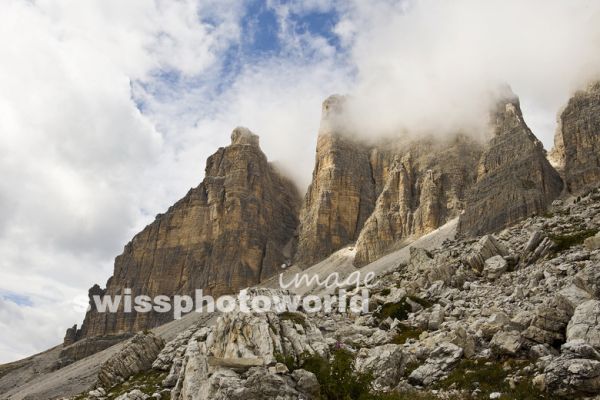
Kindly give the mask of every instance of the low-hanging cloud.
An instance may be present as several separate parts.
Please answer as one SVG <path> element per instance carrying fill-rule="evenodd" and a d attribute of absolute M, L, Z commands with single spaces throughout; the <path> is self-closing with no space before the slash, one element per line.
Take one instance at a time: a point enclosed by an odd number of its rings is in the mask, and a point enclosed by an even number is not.
<path fill-rule="evenodd" d="M 349 101 L 347 117 L 353 129 L 368 135 L 391 134 L 399 132 L 445 134 L 461 131 L 479 132 L 484 128 L 488 108 L 499 96 L 498 90 L 507 84 L 521 97 L 526 118 L 548 146 L 552 141 L 555 114 L 573 91 L 600 76 L 600 2 L 589 0 L 486 0 L 419 0 L 399 2 L 354 2 L 338 25 L 338 30 L 349 44 L 352 61 L 359 72 Z"/>

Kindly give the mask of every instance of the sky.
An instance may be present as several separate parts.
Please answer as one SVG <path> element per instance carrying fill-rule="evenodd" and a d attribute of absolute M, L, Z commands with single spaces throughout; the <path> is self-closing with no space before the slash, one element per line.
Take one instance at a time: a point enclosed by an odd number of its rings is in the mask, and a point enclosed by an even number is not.
<path fill-rule="evenodd" d="M 557 113 L 573 91 L 600 77 L 600 2 L 592 0 L 535 0 L 523 1 L 431 0 L 297 0 L 4 0 L 0 6 L 0 270 L 0 363 L 15 360 L 59 344 L 67 327 L 82 321 L 81 302 L 94 282 L 103 285 L 112 272 L 113 261 L 131 237 L 203 179 L 206 158 L 228 142 L 233 128 L 244 125 L 260 135 L 262 150 L 304 189 L 310 182 L 322 101 L 333 92 L 351 95 L 348 120 L 364 136 L 431 133 L 441 135 L 481 129 L 481 117 L 498 87 L 507 82 L 521 98 L 525 119 L 549 150 L 552 145 Z"/>

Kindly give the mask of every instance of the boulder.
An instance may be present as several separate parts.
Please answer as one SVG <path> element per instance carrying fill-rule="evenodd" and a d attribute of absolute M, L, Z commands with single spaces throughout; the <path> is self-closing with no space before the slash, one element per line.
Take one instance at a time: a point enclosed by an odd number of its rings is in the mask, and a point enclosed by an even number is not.
<path fill-rule="evenodd" d="M 497 255 L 504 257 L 508 255 L 508 251 L 505 246 L 501 244 L 498 240 L 491 235 L 485 235 L 474 245 L 471 251 L 463 261 L 474 270 L 481 272 L 485 265 L 486 260 Z"/>
<path fill-rule="evenodd" d="M 363 373 L 372 373 L 374 378 L 373 385 L 376 390 L 388 390 L 396 386 L 403 374 L 405 365 L 405 358 L 402 350 L 402 346 L 394 344 L 388 344 L 372 348 L 363 348 L 358 351 L 355 366 L 356 370 Z"/>
<path fill-rule="evenodd" d="M 164 345 L 164 340 L 150 332 L 148 333 L 139 333 L 129 340 L 120 351 L 112 356 L 101 365 L 98 375 L 98 381 L 101 386 L 108 389 L 136 374 L 143 371 L 149 370 Z"/>
<path fill-rule="evenodd" d="M 150 398 L 150 396 L 144 393 L 140 390 L 139 389 L 135 389 L 127 393 L 121 395 L 116 398 L 116 400 L 146 400 Z"/>
<path fill-rule="evenodd" d="M 409 382 L 417 385 L 428 386 L 437 381 L 445 377 L 450 370 L 459 362 L 463 354 L 463 350 L 459 347 L 451 343 L 443 342 L 438 345 L 431 353 L 425 362 L 411 373 L 409 376 Z"/>
<path fill-rule="evenodd" d="M 513 331 L 506 332 L 504 331 L 498 331 L 493 337 L 490 343 L 490 345 L 495 354 L 500 355 L 506 355 L 513 356 L 517 354 L 522 347 L 523 343 L 523 340 L 519 332 Z"/>
<path fill-rule="evenodd" d="M 489 280 L 495 280 L 500 277 L 503 273 L 507 271 L 508 267 L 507 261 L 500 255 L 497 255 L 487 259 L 484 266 L 483 273 Z"/>
<path fill-rule="evenodd" d="M 585 291 L 593 298 L 600 299 L 600 269 L 597 265 L 589 264 L 576 274 L 573 280 L 573 284 Z"/>
<path fill-rule="evenodd" d="M 588 238 L 584 240 L 584 245 L 588 250 L 592 251 L 600 249 L 600 232 L 593 236 Z"/>
<path fill-rule="evenodd" d="M 287 313 L 279 315 L 271 312 L 263 313 L 246 313 L 237 311 L 220 316 L 216 323 L 205 336 L 191 337 L 187 345 L 176 383 L 171 393 L 173 400 L 241 399 L 246 398 L 281 399 L 314 398 L 314 381 L 308 372 L 297 374 L 296 379 L 286 372 L 287 367 L 279 361 L 299 363 L 304 356 L 311 355 L 328 358 L 328 347 L 318 327 L 302 313 Z M 300 381 L 309 385 L 306 390 L 301 387 Z"/>
<path fill-rule="evenodd" d="M 581 340 L 597 349 L 600 349 L 600 301 L 596 300 L 590 300 L 581 304 L 576 308 L 572 318 L 568 323 L 566 335 L 567 341 Z"/>
<path fill-rule="evenodd" d="M 535 311 L 535 315 L 531 325 L 521 335 L 528 339 L 541 344 L 548 344 L 552 346 L 556 346 L 565 342 L 565 333 L 567 325 L 570 319 L 570 315 L 565 309 L 558 307 L 559 301 L 554 300 L 547 305 L 540 305 Z"/>

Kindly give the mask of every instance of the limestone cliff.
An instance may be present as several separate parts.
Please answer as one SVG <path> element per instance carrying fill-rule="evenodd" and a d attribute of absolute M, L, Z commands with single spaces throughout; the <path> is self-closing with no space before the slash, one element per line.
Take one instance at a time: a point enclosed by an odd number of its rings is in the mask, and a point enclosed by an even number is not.
<path fill-rule="evenodd" d="M 587 189 L 595 187 L 600 183 L 600 82 L 595 82 L 585 90 L 579 91 L 571 98 L 559 117 L 559 125 L 555 138 L 555 147 L 553 151 L 553 155 L 562 170 L 563 175 L 567 189 L 572 193 L 579 193 Z"/>
<path fill-rule="evenodd" d="M 208 159 L 203 182 L 156 219 L 126 245 L 123 253 L 115 259 L 114 275 L 108 280 L 106 290 L 96 286 L 89 294 L 112 295 L 122 294 L 125 288 L 132 288 L 132 297 L 141 294 L 150 296 L 184 294 L 193 294 L 196 287 L 213 296 L 234 292 L 257 283 L 275 274 L 282 263 L 289 262 L 291 245 L 297 225 L 297 215 L 301 200 L 294 185 L 276 172 L 260 149 L 258 137 L 244 128 L 237 128 L 232 133 L 230 146 L 220 149 Z M 153 327 L 172 319 L 172 313 L 123 313 L 99 313 L 93 308 L 87 314 L 76 339 L 125 333 Z"/>
<path fill-rule="evenodd" d="M 321 260 L 340 248 L 356 240 L 364 223 L 373 210 L 376 198 L 374 183 L 370 165 L 368 146 L 339 132 L 335 120 L 344 99 L 338 96 L 332 96 L 323 103 L 323 116 L 318 140 L 315 166 L 312 181 L 306 194 L 300 215 L 299 241 L 295 260 L 302 266 L 309 266 Z"/>
<path fill-rule="evenodd" d="M 491 121 L 494 134 L 480 160 L 477 173 L 477 180 L 467 198 L 466 209 L 459 222 L 459 234 L 473 236 L 501 229 L 532 215 L 544 212 L 554 199 L 561 193 L 563 185 L 559 175 L 546 158 L 543 146 L 526 125 L 521 112 L 519 102 L 516 96 L 498 103 L 497 109 L 493 112 Z"/>
<path fill-rule="evenodd" d="M 356 242 L 356 265 L 363 265 L 385 254 L 397 242 L 412 235 L 417 236 L 432 231 L 458 215 L 463 208 L 466 191 L 474 182 L 477 162 L 482 152 L 482 145 L 460 134 L 446 140 L 433 137 L 414 138 L 407 135 L 367 142 L 346 129 L 343 119 L 344 97 L 332 96 L 324 102 L 313 179 L 304 201 L 300 216 L 299 242 L 296 260 L 301 266 L 308 266 L 321 260 L 345 245 Z"/>
<path fill-rule="evenodd" d="M 360 266 L 373 261 L 390 251 L 396 243 L 411 236 L 420 236 L 434 230 L 460 214 L 464 207 L 465 195 L 475 180 L 475 167 L 482 152 L 482 146 L 474 140 L 464 136 L 458 135 L 449 139 L 429 139 L 411 140 L 406 143 L 390 143 L 372 151 L 371 158 L 373 169 L 384 185 L 378 197 L 374 211 L 365 224 L 356 243 L 355 265 Z"/>

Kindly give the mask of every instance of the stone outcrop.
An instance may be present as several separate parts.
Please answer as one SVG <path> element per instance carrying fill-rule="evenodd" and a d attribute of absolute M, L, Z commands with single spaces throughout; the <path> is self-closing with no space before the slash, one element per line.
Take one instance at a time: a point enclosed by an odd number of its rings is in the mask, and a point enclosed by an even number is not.
<path fill-rule="evenodd" d="M 579 341 L 566 343 L 562 347 L 562 354 L 553 360 L 545 369 L 544 374 L 538 375 L 534 381 L 540 388 L 559 396 L 567 398 L 573 398 L 576 396 L 595 394 L 600 390 L 600 354 L 590 346 Z"/>
<path fill-rule="evenodd" d="M 499 230 L 535 214 L 543 213 L 557 196 L 561 193 L 563 186 L 560 176 L 547 160 L 542 144 L 533 134 L 524 121 L 517 97 L 512 97 L 499 102 L 491 121 L 494 134 L 480 160 L 476 183 L 467 197 L 466 209 L 459 222 L 459 233 L 466 236 L 475 236 Z"/>
<path fill-rule="evenodd" d="M 123 348 L 104 363 L 101 367 L 98 376 L 98 383 L 103 387 L 109 389 L 117 384 L 122 382 L 134 374 L 148 370 L 152 367 L 153 362 L 156 358 L 165 344 L 163 340 L 152 333 L 139 333 L 126 343 Z"/>
<path fill-rule="evenodd" d="M 583 90 L 576 92 L 559 116 L 558 121 L 559 125 L 555 137 L 555 146 L 552 155 L 562 170 L 566 186 L 569 191 L 576 194 L 591 188 L 597 187 L 600 183 L 600 82 L 595 82 Z"/>
<path fill-rule="evenodd" d="M 313 355 L 326 358 L 329 352 L 328 347 L 318 327 L 302 313 L 277 315 L 273 313 L 251 313 L 235 312 L 230 314 L 224 314 L 210 330 L 193 334 L 185 346 L 185 351 L 179 363 L 174 360 L 172 368 L 176 369 L 177 380 L 170 397 L 176 400 L 198 399 L 237 399 L 252 398 L 279 399 L 318 398 L 319 387 L 316 378 L 312 373 L 299 369 L 287 376 L 288 368 L 276 360 L 284 359 L 299 363 L 302 357 Z"/>
<path fill-rule="evenodd" d="M 96 286 L 90 290 L 90 295 L 113 296 L 124 293 L 125 288 L 130 288 L 132 297 L 141 294 L 149 296 L 182 294 L 193 295 L 195 289 L 203 289 L 205 294 L 216 296 L 254 285 L 276 273 L 282 263 L 289 262 L 295 230 L 300 199 L 295 186 L 274 169 L 260 149 L 258 137 L 245 128 L 236 128 L 231 135 L 231 145 L 220 149 L 208 159 L 203 182 L 157 218 L 126 245 L 123 253 L 116 258 L 113 276 L 108 280 L 106 290 Z M 172 319 L 172 313 L 124 313 L 121 306 L 118 313 L 99 313 L 91 300 L 91 310 L 87 313 L 82 327 L 77 333 L 77 339 L 126 333 L 154 327 Z"/>
<path fill-rule="evenodd" d="M 574 314 L 568 324 L 566 334 L 568 341 L 582 340 L 596 349 L 600 350 L 600 301 L 596 300 L 590 300 L 581 304 L 575 309 Z"/>

